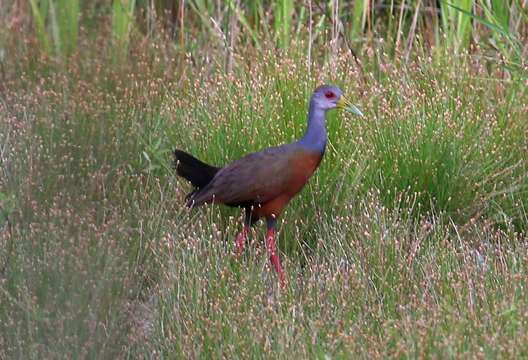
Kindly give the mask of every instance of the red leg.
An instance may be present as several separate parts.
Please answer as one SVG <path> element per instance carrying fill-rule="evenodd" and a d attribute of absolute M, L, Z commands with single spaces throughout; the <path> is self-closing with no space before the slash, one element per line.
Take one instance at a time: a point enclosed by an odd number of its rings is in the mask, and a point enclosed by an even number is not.
<path fill-rule="evenodd" d="M 249 229 L 249 228 L 246 224 L 243 229 L 240 231 L 236 237 L 235 241 L 236 253 L 240 255 L 244 250 L 246 240 Z"/>
<path fill-rule="evenodd" d="M 268 229 L 266 237 L 266 241 L 267 249 L 269 253 L 270 257 L 270 261 L 272 264 L 279 277 L 280 283 L 283 288 L 285 284 L 285 277 L 284 273 L 279 256 L 277 251 L 275 239 L 275 233 L 274 229 Z"/>

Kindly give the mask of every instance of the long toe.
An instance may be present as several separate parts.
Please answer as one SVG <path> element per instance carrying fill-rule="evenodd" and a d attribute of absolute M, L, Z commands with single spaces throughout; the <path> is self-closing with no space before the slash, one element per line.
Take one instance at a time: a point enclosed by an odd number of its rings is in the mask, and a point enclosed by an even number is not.
<path fill-rule="evenodd" d="M 237 235 L 235 239 L 235 244 L 236 252 L 239 256 L 240 255 L 242 254 L 244 250 L 247 237 L 248 231 L 247 227 L 244 227 Z"/>

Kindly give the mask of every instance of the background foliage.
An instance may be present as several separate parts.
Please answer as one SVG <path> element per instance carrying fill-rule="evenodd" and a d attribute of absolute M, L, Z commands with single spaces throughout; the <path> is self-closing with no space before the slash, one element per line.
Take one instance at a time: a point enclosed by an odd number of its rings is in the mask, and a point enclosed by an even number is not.
<path fill-rule="evenodd" d="M 16 0 L 0 2 L 0 358 L 144 358 L 315 358 L 398 357 L 523 358 L 528 354 L 527 232 L 528 70 L 528 9 L 524 1 L 469 0 L 243 1 L 172 1 L 124 0 L 104 1 Z M 279 241 L 289 278 L 287 289 L 277 289 L 275 275 L 269 271 L 260 227 L 255 229 L 247 254 L 237 259 L 233 253 L 233 238 L 242 219 L 238 211 L 214 207 L 189 212 L 182 205 L 190 186 L 176 178 L 170 164 L 170 150 L 179 147 L 219 166 L 245 153 L 298 138 L 304 132 L 307 102 L 316 85 L 329 82 L 341 86 L 366 115 L 363 120 L 336 113 L 328 114 L 329 147 L 321 167 L 300 196 L 292 201 L 282 219 Z"/>

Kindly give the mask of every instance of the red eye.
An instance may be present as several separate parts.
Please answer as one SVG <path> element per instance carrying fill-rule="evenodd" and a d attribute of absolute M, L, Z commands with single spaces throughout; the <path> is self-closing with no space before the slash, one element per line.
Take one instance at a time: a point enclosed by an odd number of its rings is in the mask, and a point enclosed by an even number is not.
<path fill-rule="evenodd" d="M 325 92 L 325 97 L 328 99 L 332 99 L 336 97 L 336 96 L 332 91 L 329 91 Z"/>

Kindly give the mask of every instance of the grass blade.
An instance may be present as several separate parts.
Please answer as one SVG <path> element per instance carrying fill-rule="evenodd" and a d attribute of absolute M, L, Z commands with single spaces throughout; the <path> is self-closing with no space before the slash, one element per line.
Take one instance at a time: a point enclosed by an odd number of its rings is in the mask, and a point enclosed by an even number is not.
<path fill-rule="evenodd" d="M 50 40 L 45 26 L 46 18 L 48 10 L 48 1 L 46 0 L 40 1 L 38 5 L 36 0 L 30 0 L 30 4 L 36 33 L 39 41 L 45 53 L 50 53 Z"/>
<path fill-rule="evenodd" d="M 134 20 L 135 4 L 135 0 L 114 0 L 113 4 L 112 23 L 112 36 L 115 43 L 115 48 L 116 53 L 113 57 L 123 57 L 128 51 L 130 31 Z"/>

